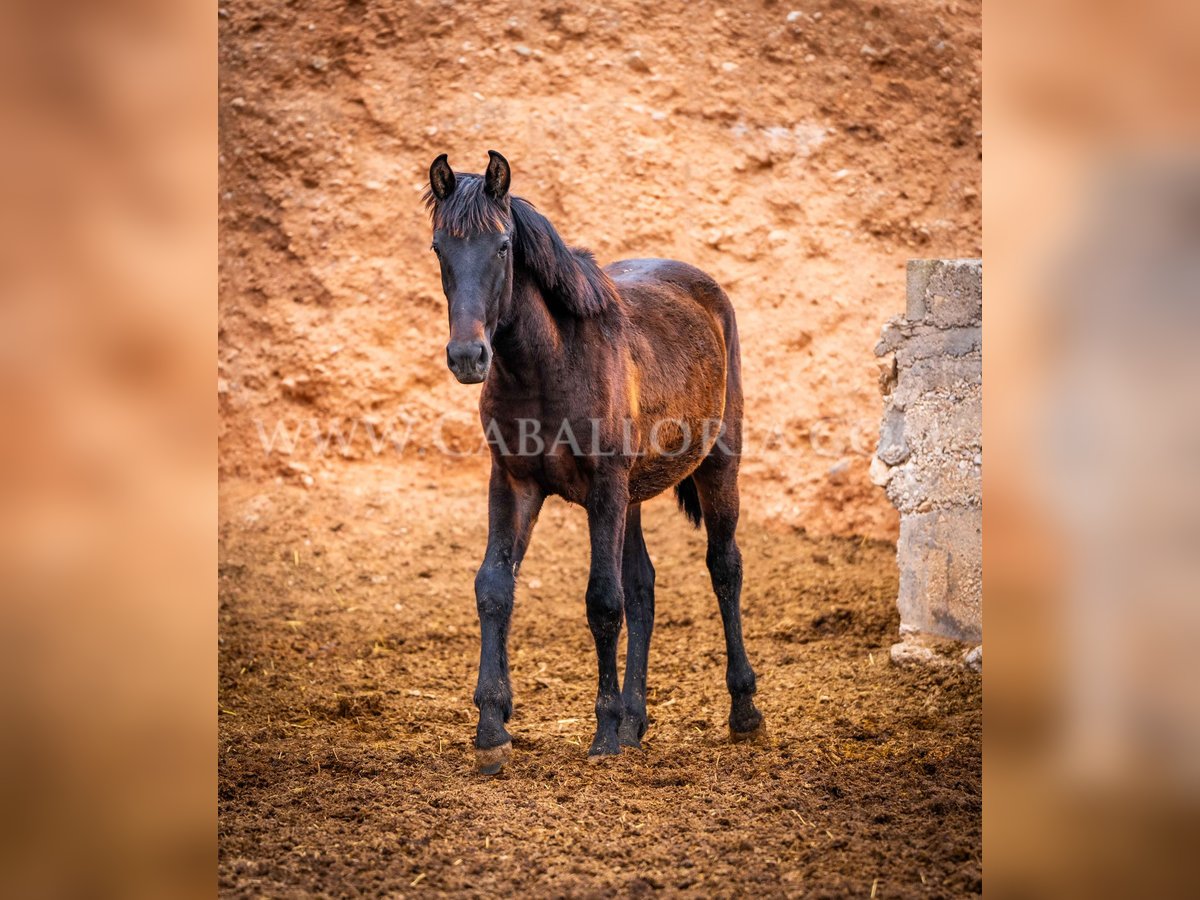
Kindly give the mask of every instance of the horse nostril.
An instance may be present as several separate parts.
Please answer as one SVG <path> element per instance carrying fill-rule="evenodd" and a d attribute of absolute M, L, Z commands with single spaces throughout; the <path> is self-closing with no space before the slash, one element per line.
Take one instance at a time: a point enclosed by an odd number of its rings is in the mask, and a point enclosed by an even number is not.
<path fill-rule="evenodd" d="M 478 341 L 470 342 L 453 342 L 447 346 L 447 361 L 450 368 L 455 371 L 460 371 L 485 368 L 489 360 L 488 348 L 485 342 Z"/>

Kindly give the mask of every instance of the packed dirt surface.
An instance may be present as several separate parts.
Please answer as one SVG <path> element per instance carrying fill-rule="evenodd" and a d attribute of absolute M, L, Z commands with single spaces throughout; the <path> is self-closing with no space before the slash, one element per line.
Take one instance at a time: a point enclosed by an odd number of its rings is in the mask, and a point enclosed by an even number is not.
<path fill-rule="evenodd" d="M 593 732 L 596 662 L 583 602 L 587 572 L 586 518 L 581 510 L 552 499 L 541 517 L 521 576 L 510 643 L 515 702 L 513 763 L 496 779 L 475 774 L 472 748 L 478 629 L 470 586 L 485 537 L 481 487 L 415 483 L 381 468 L 369 484 L 357 478 L 312 492 L 296 486 L 227 485 L 222 501 L 220 599 L 220 886 L 223 896 L 388 896 L 411 893 L 603 897 L 686 892 L 698 896 L 953 897 L 981 890 L 981 684 L 977 674 L 899 670 L 887 661 L 896 632 L 894 547 L 883 542 L 806 536 L 749 517 L 740 530 L 746 568 L 745 631 L 770 739 L 761 745 L 728 743 L 723 637 L 703 560 L 704 540 L 665 499 L 646 504 L 646 541 L 657 568 L 657 621 L 651 650 L 648 706 L 651 720 L 643 749 L 590 766 L 585 755 Z"/>
<path fill-rule="evenodd" d="M 674 257 L 706 269 L 724 285 L 737 307 L 743 348 L 747 425 L 744 496 L 762 515 L 818 532 L 895 539 L 897 516 L 867 475 L 881 410 L 873 348 L 883 322 L 904 309 L 906 259 L 981 255 L 980 4 L 964 0 L 771 2 L 541 3 L 423 2 L 223 0 L 220 9 L 221 472 L 227 476 L 319 485 L 343 470 L 383 458 L 420 476 L 444 443 L 464 452 L 452 469 L 437 464 L 438 477 L 479 479 L 485 464 L 474 411 L 479 389 L 460 386 L 445 368 L 446 315 L 421 194 L 432 158 L 445 151 L 459 170 L 480 172 L 491 147 L 513 164 L 513 192 L 536 203 L 569 242 L 592 248 L 602 263 L 635 256 Z"/>
<path fill-rule="evenodd" d="M 896 632 L 895 512 L 866 475 L 881 412 L 874 348 L 882 323 L 904 309 L 906 259 L 980 255 L 980 10 L 978 2 L 533 3 L 223 0 L 220 4 L 220 742 L 220 881 L 226 896 L 378 896 L 420 891 L 585 896 L 650 893 L 945 897 L 981 890 L 981 687 L 975 674 L 900 670 L 887 663 Z M 710 271 L 734 299 L 743 342 L 747 444 L 742 481 L 746 634 L 770 741 L 746 746 L 727 743 L 723 640 L 698 533 L 664 499 L 649 503 L 643 519 L 659 585 L 645 750 L 587 766 L 597 665 L 583 605 L 588 553 L 583 512 L 549 501 L 521 574 L 512 640 L 514 763 L 491 781 L 473 773 L 474 684 L 479 638 L 471 584 L 484 547 L 486 472 L 473 388 L 459 385 L 445 368 L 446 314 L 421 196 L 431 160 L 444 151 L 458 170 L 481 171 L 491 148 L 513 164 L 513 192 L 537 204 L 570 243 L 590 247 L 602 263 L 633 256 L 675 257 Z"/>

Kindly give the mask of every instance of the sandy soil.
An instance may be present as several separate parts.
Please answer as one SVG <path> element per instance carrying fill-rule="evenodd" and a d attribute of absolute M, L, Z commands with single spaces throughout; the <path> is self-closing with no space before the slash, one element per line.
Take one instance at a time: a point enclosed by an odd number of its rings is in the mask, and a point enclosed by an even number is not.
<path fill-rule="evenodd" d="M 977 675 L 900 671 L 886 662 L 896 631 L 895 514 L 866 474 L 881 411 L 872 349 L 882 323 L 903 308 L 906 258 L 980 254 L 980 11 L 978 2 L 648 3 L 538 2 L 507 8 L 482 3 L 228 0 L 221 3 L 220 592 L 220 888 L 226 896 L 375 896 L 422 891 L 587 896 L 652 893 L 945 897 L 981 890 L 981 688 Z M 651 656 L 650 730 L 644 751 L 588 767 L 596 668 L 583 606 L 587 554 L 583 513 L 550 501 L 522 572 L 512 638 L 515 762 L 496 780 L 473 774 L 471 745 L 478 631 L 470 585 L 484 545 L 485 464 L 477 448 L 476 390 L 458 385 L 444 368 L 445 312 L 419 196 L 431 158 L 446 151 L 457 168 L 478 171 L 492 147 L 514 164 L 514 191 L 538 204 L 569 241 L 592 247 L 602 262 L 635 255 L 673 256 L 706 268 L 724 284 L 739 310 L 750 444 L 742 477 L 746 631 L 771 743 L 729 745 L 720 623 L 703 564 L 703 540 L 664 499 L 648 505 L 646 538 L 658 572 L 658 620 Z"/>
<path fill-rule="evenodd" d="M 818 0 L 814 3 L 546 2 L 504 7 L 472 2 L 411 2 L 228 0 L 221 23 L 221 253 L 220 372 L 222 473 L 320 482 L 341 468 L 385 456 L 417 466 L 436 444 L 437 422 L 448 413 L 468 428 L 478 391 L 458 385 L 444 367 L 445 309 L 420 196 L 432 158 L 443 151 L 460 170 L 480 171 L 492 147 L 512 161 L 514 192 L 536 203 L 570 242 L 591 247 L 603 263 L 631 256 L 671 256 L 700 266 L 721 280 L 737 307 L 744 352 L 748 446 L 744 494 L 764 514 L 820 532 L 895 539 L 897 516 L 866 475 L 881 412 L 873 347 L 885 320 L 903 310 L 907 258 L 980 255 L 980 10 L 978 2 Z M 383 431 L 405 420 L 416 424 L 406 453 L 371 446 L 365 429 Z M 291 454 L 264 453 L 261 438 L 281 425 L 304 434 Z M 334 445 L 310 439 L 313 428 L 355 435 Z M 485 459 L 480 453 L 462 461 L 463 474 L 476 478 Z"/>

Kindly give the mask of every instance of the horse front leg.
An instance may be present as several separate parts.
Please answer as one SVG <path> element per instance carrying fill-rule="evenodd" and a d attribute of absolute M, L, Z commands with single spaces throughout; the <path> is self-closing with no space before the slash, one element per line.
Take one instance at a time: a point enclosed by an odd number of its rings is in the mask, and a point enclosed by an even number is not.
<path fill-rule="evenodd" d="M 591 549 L 591 563 L 586 598 L 587 617 L 596 647 L 598 666 L 598 692 L 595 706 L 597 728 L 589 753 L 589 761 L 621 753 L 618 732 L 624 709 L 617 671 L 617 646 L 620 633 L 624 606 L 621 559 L 628 503 L 628 482 L 624 472 L 595 479 L 587 504 Z"/>
<path fill-rule="evenodd" d="M 545 495 L 535 486 L 510 479 L 498 463 L 493 462 L 489 490 L 489 535 L 486 553 L 475 580 L 476 600 L 481 632 L 480 664 L 474 702 L 480 713 L 475 742 L 478 769 L 482 774 L 496 775 L 511 758 L 511 738 L 504 725 L 512 714 L 512 698 L 507 649 L 507 641 L 514 601 L 516 577 Z"/>

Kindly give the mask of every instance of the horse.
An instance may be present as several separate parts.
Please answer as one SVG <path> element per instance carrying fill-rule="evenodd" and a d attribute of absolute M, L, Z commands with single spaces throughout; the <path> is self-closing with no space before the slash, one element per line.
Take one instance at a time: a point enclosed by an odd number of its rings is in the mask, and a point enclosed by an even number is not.
<path fill-rule="evenodd" d="M 569 247 L 533 204 L 510 193 L 511 167 L 501 154 L 492 150 L 483 175 L 453 172 L 444 153 L 432 162 L 425 196 L 449 317 L 448 368 L 461 384 L 483 383 L 478 409 L 490 453 L 487 547 L 474 584 L 481 638 L 478 677 L 473 699 L 479 715 L 474 744 L 478 771 L 496 775 L 512 758 L 512 742 L 506 726 L 513 712 L 507 646 L 517 576 L 544 499 L 554 494 L 586 509 L 591 554 L 585 604 L 598 662 L 595 735 L 588 752 L 589 763 L 640 746 L 647 730 L 646 678 L 655 607 L 655 573 L 643 536 L 640 505 L 672 487 L 688 520 L 707 531 L 707 564 L 722 619 L 727 654 L 726 683 L 731 700 L 728 724 L 734 741 L 764 734 L 762 715 L 753 702 L 757 680 L 744 648 L 740 607 L 743 565 L 735 535 L 739 514 L 738 476 L 743 410 L 739 339 L 732 303 L 714 278 L 685 263 L 662 259 L 623 259 L 602 269 L 588 250 Z M 624 686 L 618 683 L 617 652 L 623 617 L 628 631 Z"/>

